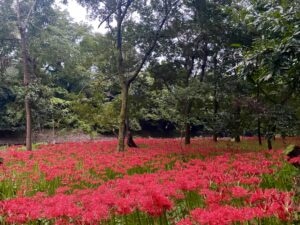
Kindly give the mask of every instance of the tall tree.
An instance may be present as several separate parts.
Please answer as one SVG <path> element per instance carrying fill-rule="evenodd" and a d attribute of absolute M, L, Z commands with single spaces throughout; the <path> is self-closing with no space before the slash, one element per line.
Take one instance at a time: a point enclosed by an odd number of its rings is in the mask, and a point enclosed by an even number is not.
<path fill-rule="evenodd" d="M 121 89 L 121 102 L 120 119 L 118 139 L 118 151 L 124 151 L 125 147 L 126 123 L 128 116 L 128 94 L 130 86 L 136 79 L 148 60 L 156 46 L 157 42 L 160 37 L 162 31 L 172 12 L 178 4 L 180 0 L 165 0 L 149 1 L 119 0 L 103 0 L 99 1 L 83 0 L 84 1 L 77 1 L 91 10 L 91 16 L 100 20 L 100 24 L 105 23 L 110 30 L 116 42 L 117 58 L 117 74 Z M 130 65 L 126 63 L 126 49 L 132 49 L 136 56 L 135 62 Z"/>
<path fill-rule="evenodd" d="M 30 32 L 32 31 L 31 26 L 38 22 L 37 24 L 41 26 L 40 29 L 47 23 L 46 17 L 43 17 L 47 11 L 51 11 L 50 7 L 53 2 L 54 1 L 35 0 L 25 1 L 19 0 L 13 0 L 12 5 L 11 5 L 15 13 L 16 19 L 17 29 L 19 34 L 20 42 L 20 48 L 22 64 L 23 79 L 23 83 L 25 88 L 25 96 L 24 103 L 25 101 L 26 124 L 26 149 L 31 151 L 32 147 L 32 116 L 31 109 L 30 90 L 30 86 L 32 78 L 34 71 L 34 59 L 30 55 L 29 50 L 29 46 Z"/>
<path fill-rule="evenodd" d="M 295 94 L 296 96 L 299 89 L 300 78 L 299 73 L 299 61 L 300 57 L 299 50 L 299 22 L 299 5 L 297 1 L 262 1 L 258 2 L 254 0 L 244 15 L 247 15 L 243 19 L 249 29 L 252 33 L 253 42 L 250 48 L 244 48 L 245 61 L 240 65 L 243 69 L 243 74 L 256 86 L 257 98 L 263 97 L 270 103 L 268 110 L 269 112 L 273 111 L 273 107 L 277 105 L 285 107 Z M 270 121 L 267 127 L 268 145 L 270 149 L 272 148 L 271 141 L 271 137 L 275 135 L 276 129 L 276 121 Z M 257 122 L 259 137 L 260 135 L 261 119 L 258 117 Z M 276 117 L 270 115 L 275 113 L 269 113 L 269 120 Z"/>
<path fill-rule="evenodd" d="M 32 132 L 31 113 L 30 98 L 29 91 L 29 87 L 31 79 L 30 70 L 29 58 L 28 39 L 27 33 L 28 31 L 29 21 L 31 18 L 33 13 L 36 6 L 37 1 L 30 1 L 26 3 L 24 2 L 20 2 L 19 0 L 15 0 L 13 4 L 14 9 L 17 17 L 17 21 L 18 31 L 20 36 L 21 54 L 23 70 L 23 82 L 25 89 L 25 102 L 26 124 L 26 150 L 32 150 Z"/>

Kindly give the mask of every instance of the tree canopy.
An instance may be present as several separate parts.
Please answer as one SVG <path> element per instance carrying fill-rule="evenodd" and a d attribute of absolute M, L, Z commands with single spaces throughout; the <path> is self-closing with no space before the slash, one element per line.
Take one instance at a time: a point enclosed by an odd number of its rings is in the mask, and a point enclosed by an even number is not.
<path fill-rule="evenodd" d="M 189 145 L 191 136 L 195 135 L 212 136 L 216 142 L 218 137 L 229 136 L 238 140 L 241 135 L 257 135 L 260 142 L 264 135 L 268 140 L 276 134 L 287 135 L 297 135 L 300 131 L 300 87 L 299 44 L 300 30 L 299 5 L 297 1 L 285 1 L 169 0 L 136 1 L 132 0 L 78 0 L 77 2 L 86 8 L 91 19 L 99 22 L 99 26 L 105 26 L 107 32 L 103 34 L 95 32 L 87 25 L 75 23 L 66 11 L 61 11 L 52 1 L 34 0 L 29 1 L 13 0 L 0 0 L 0 131 L 27 131 L 27 148 L 31 148 L 31 131 L 71 129 L 79 129 L 92 135 L 101 133 L 117 135 L 119 140 L 118 149 L 122 152 L 125 147 L 124 140 L 134 133 L 164 136 L 181 135 L 185 137 L 185 143 Z M 68 4 L 68 0 L 61 3 Z"/>

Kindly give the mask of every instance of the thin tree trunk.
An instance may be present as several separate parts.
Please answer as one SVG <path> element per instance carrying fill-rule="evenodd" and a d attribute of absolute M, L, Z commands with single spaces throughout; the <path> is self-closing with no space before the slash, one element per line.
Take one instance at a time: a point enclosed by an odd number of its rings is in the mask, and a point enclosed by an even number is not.
<path fill-rule="evenodd" d="M 119 126 L 118 141 L 117 151 L 121 152 L 125 151 L 125 146 L 126 124 L 126 119 L 128 115 L 127 114 L 128 98 L 129 84 L 130 83 L 126 82 L 126 79 L 124 75 L 123 61 L 122 40 L 122 15 L 122 1 L 118 1 L 117 6 L 117 40 L 118 60 L 117 62 L 118 74 L 121 86 L 121 105 Z"/>
<path fill-rule="evenodd" d="M 272 128 L 273 138 L 274 142 L 276 139 L 276 126 L 275 124 Z"/>
<path fill-rule="evenodd" d="M 216 127 L 217 115 L 219 106 L 218 102 L 216 98 L 217 98 L 216 94 L 216 90 L 215 89 L 214 104 L 214 122 L 215 122 L 214 126 L 213 141 L 216 142 L 218 141 L 218 135 Z"/>
<path fill-rule="evenodd" d="M 241 109 L 240 105 L 237 105 L 236 110 L 236 114 L 235 112 L 236 118 L 235 116 L 236 124 L 236 131 L 235 138 L 235 142 L 239 142 L 241 141 L 240 136 L 240 124 L 241 126 L 240 122 L 241 118 L 240 119 Z M 237 104 L 239 104 L 238 102 Z"/>
<path fill-rule="evenodd" d="M 125 151 L 125 145 L 126 127 L 126 119 L 128 115 L 128 109 L 127 111 L 128 105 L 128 98 L 129 84 L 127 84 L 126 82 L 122 84 L 121 97 L 121 102 L 120 121 L 119 125 L 118 142 L 118 151 L 120 152 Z"/>
<path fill-rule="evenodd" d="M 271 142 L 272 138 L 270 137 L 267 138 L 268 150 L 272 150 L 272 140 Z"/>
<path fill-rule="evenodd" d="M 192 103 L 189 99 L 187 103 L 186 102 L 185 115 L 185 126 L 184 124 L 185 128 L 185 145 L 187 145 L 191 143 L 191 125 L 189 121 L 190 117 L 191 110 L 192 106 Z"/>
<path fill-rule="evenodd" d="M 52 144 L 55 144 L 56 143 L 55 136 L 55 122 L 53 114 L 52 117 Z"/>
<path fill-rule="evenodd" d="M 208 54 L 207 43 L 205 43 L 203 47 L 204 56 L 203 57 L 203 62 L 201 66 L 200 82 L 203 82 L 205 76 L 205 72 L 207 64 Z"/>
<path fill-rule="evenodd" d="M 214 133 L 213 136 L 213 141 L 216 142 L 218 141 L 218 137 L 217 133 Z"/>
<path fill-rule="evenodd" d="M 216 126 L 217 117 L 218 109 L 219 108 L 217 99 L 216 94 L 216 88 L 215 86 L 214 101 L 214 121 L 213 136 L 213 141 L 216 142 L 217 142 L 217 138 L 218 136 Z"/>
<path fill-rule="evenodd" d="M 216 127 L 216 123 L 217 119 L 216 116 L 217 118 L 218 108 L 218 102 L 216 98 L 216 91 L 215 89 L 214 104 L 214 124 L 213 137 L 213 141 L 216 142 L 217 142 L 217 138 L 218 136 Z"/>
<path fill-rule="evenodd" d="M 257 123 L 258 139 L 259 145 L 262 145 L 261 128 L 261 126 L 260 115 L 257 115 Z M 257 83 L 257 97 L 256 95 L 257 99 L 257 104 L 259 104 L 260 90 L 259 83 Z"/>
<path fill-rule="evenodd" d="M 259 145 L 262 145 L 261 128 L 261 123 L 260 118 L 258 118 L 257 123 L 258 135 L 258 139 Z"/>
<path fill-rule="evenodd" d="M 286 136 L 285 132 L 282 132 L 281 135 L 282 141 L 285 146 L 286 143 Z"/>
<path fill-rule="evenodd" d="M 217 117 L 219 106 L 218 100 L 217 97 L 217 90 L 218 86 L 217 75 L 217 54 L 215 54 L 213 59 L 214 63 L 214 102 L 213 100 L 214 106 L 214 114 L 213 121 L 214 119 L 213 136 L 213 141 L 216 142 L 217 142 L 217 138 L 218 136 L 216 126 Z"/>
<path fill-rule="evenodd" d="M 32 149 L 32 134 L 31 117 L 31 111 L 30 100 L 28 94 L 25 97 L 25 103 L 26 119 L 26 150 L 31 151 Z"/>
<path fill-rule="evenodd" d="M 21 49 L 22 55 L 23 73 L 24 78 L 25 96 L 25 103 L 26 123 L 26 149 L 30 151 L 31 149 L 32 151 L 32 134 L 31 117 L 31 113 L 30 98 L 29 93 L 30 75 L 28 59 L 28 51 L 26 33 L 25 29 L 22 25 L 20 20 L 19 22 L 19 29 L 21 40 Z"/>

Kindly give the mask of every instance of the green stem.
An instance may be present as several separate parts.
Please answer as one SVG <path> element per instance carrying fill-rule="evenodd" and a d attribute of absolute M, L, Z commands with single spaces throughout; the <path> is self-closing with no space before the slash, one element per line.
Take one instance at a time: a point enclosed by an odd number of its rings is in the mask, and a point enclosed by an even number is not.
<path fill-rule="evenodd" d="M 142 225 L 139 211 L 138 210 L 136 211 L 139 223 L 139 225 Z"/>

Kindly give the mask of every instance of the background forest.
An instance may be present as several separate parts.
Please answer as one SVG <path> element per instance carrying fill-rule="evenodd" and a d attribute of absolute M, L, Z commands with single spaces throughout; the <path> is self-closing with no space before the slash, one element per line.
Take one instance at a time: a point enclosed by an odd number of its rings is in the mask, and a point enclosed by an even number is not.
<path fill-rule="evenodd" d="M 99 26 L 106 27 L 106 34 L 96 33 L 89 25 L 75 23 L 67 12 L 55 7 L 54 1 L 44 0 L 28 0 L 24 1 L 0 0 L 0 135 L 11 132 L 25 132 L 27 126 L 27 139 L 32 130 L 39 132 L 46 130 L 80 130 L 95 136 L 98 133 L 120 135 L 119 151 L 124 147 L 125 130 L 129 134 L 129 129 L 142 135 L 163 136 L 181 135 L 185 137 L 185 143 L 189 145 L 191 135 L 213 136 L 216 141 L 217 137 L 230 136 L 238 141 L 241 135 L 257 135 L 261 137 L 271 137 L 276 134 L 287 136 L 299 135 L 300 129 L 299 119 L 300 115 L 300 45 L 300 6 L 298 0 L 246 0 L 242 1 L 228 0 L 187 0 L 95 1 L 83 0 L 78 2 L 88 9 L 90 18 L 99 22 Z"/>

